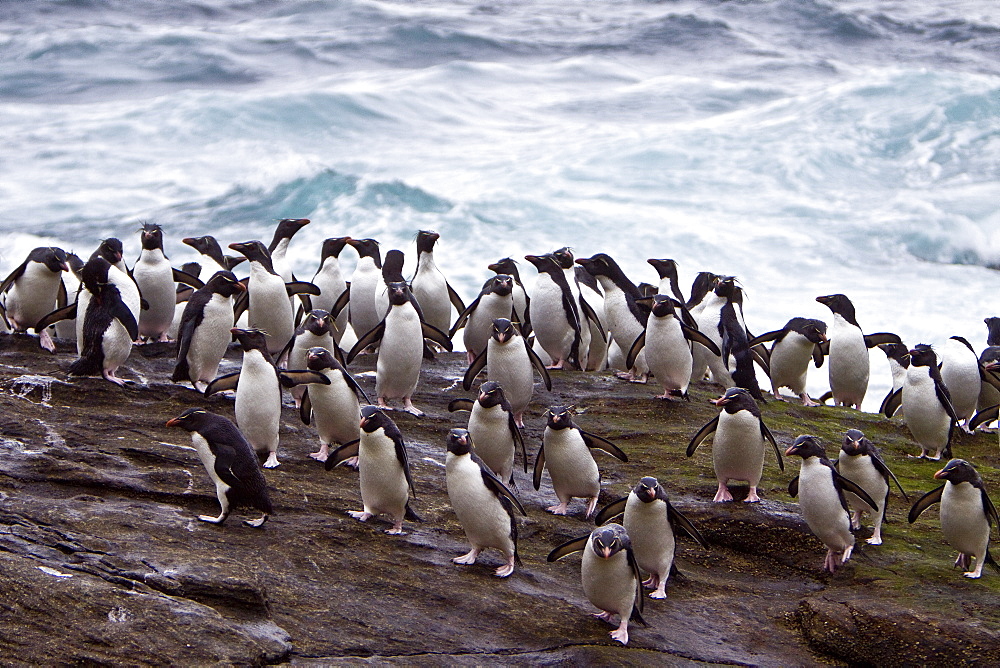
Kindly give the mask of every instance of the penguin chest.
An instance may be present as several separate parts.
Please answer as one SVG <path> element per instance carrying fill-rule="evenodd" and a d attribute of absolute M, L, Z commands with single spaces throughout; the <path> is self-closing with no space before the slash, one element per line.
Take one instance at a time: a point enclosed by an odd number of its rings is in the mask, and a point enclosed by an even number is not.
<path fill-rule="evenodd" d="M 317 335 L 307 329 L 302 333 L 297 335 L 288 356 L 286 368 L 292 370 L 303 369 L 307 369 L 306 357 L 308 350 L 313 347 L 322 347 L 332 352 L 334 343 L 333 338 L 329 332 Z"/>
<path fill-rule="evenodd" d="M 770 366 L 772 383 L 775 388 L 787 387 L 797 394 L 801 394 L 805 392 L 807 372 L 812 359 L 814 344 L 805 337 L 795 331 L 786 333 L 784 338 L 773 346 L 771 353 L 771 362 Z"/>
<path fill-rule="evenodd" d="M 961 343 L 950 339 L 945 345 L 942 357 L 941 374 L 943 382 L 949 390 L 952 403 L 959 417 L 963 419 L 969 418 L 975 413 L 976 407 L 982 384 L 978 359 L 976 355 Z"/>
<path fill-rule="evenodd" d="M 590 450 L 584 442 L 577 429 L 571 428 L 556 430 L 546 427 L 544 434 L 545 463 L 551 478 L 553 487 L 560 500 L 576 497 L 590 498 L 598 496 L 600 490 L 600 477 L 597 465 Z"/>
<path fill-rule="evenodd" d="M 630 616 L 635 602 L 636 585 L 634 572 L 628 563 L 627 554 L 624 550 L 618 551 L 607 559 L 595 554 L 589 541 L 584 551 L 581 568 L 581 578 L 584 591 L 589 601 L 597 608 L 624 617 Z"/>
<path fill-rule="evenodd" d="M 421 254 L 417 271 L 412 281 L 412 291 L 421 307 L 426 322 L 445 333 L 449 330 L 451 317 L 451 304 L 446 279 L 427 254 Z"/>
<path fill-rule="evenodd" d="M 343 444 L 359 438 L 360 432 L 359 422 L 360 404 L 353 388 L 349 386 L 339 371 L 327 371 L 323 373 L 331 380 L 330 386 L 317 383 L 309 385 L 309 392 L 316 429 L 323 443 L 338 443 Z"/>
<path fill-rule="evenodd" d="M 509 481 L 513 466 L 515 447 L 509 426 L 509 415 L 498 405 L 486 409 L 476 402 L 470 415 L 469 430 L 476 452 L 488 467 L 503 481 Z"/>
<path fill-rule="evenodd" d="M 930 376 L 928 367 L 911 366 L 907 371 L 902 390 L 902 404 L 907 426 L 916 441 L 926 448 L 940 449 L 947 445 L 951 422 L 951 418 L 938 399 L 934 381 Z"/>
<path fill-rule="evenodd" d="M 984 555 L 989 541 L 990 527 L 983 507 L 981 490 L 966 482 L 955 484 L 948 481 L 942 494 L 940 510 L 940 519 L 942 532 L 946 541 L 955 549 L 963 554 L 975 555 L 980 558 Z"/>
<path fill-rule="evenodd" d="M 257 451 L 273 451 L 277 448 L 281 403 L 280 387 L 275 369 L 258 350 L 252 350 L 244 353 L 243 362 L 236 390 L 235 410 L 237 425 Z"/>
<path fill-rule="evenodd" d="M 421 323 L 418 314 L 410 303 L 391 308 L 385 319 L 385 329 L 379 350 L 376 368 L 376 391 L 380 397 L 389 398 L 410 397 L 417 386 L 424 347 Z"/>
<path fill-rule="evenodd" d="M 465 326 L 463 336 L 463 342 L 467 351 L 477 355 L 486 347 L 490 338 L 490 330 L 493 320 L 500 318 L 511 318 L 513 303 L 511 295 L 488 294 L 481 297 L 479 303 L 471 313 Z"/>
<path fill-rule="evenodd" d="M 748 411 L 742 410 L 733 414 L 723 411 L 720 415 L 712 446 L 714 470 L 718 479 L 743 480 L 754 486 L 758 484 L 762 474 L 765 450 L 765 446 L 758 418 Z"/>
<path fill-rule="evenodd" d="M 467 455 L 457 456 L 449 452 L 447 456 L 446 471 L 446 484 L 450 502 L 471 544 L 478 548 L 494 547 L 508 554 L 513 553 L 513 541 L 511 537 L 511 518 L 498 499 L 484 484 L 480 467 Z"/>
<path fill-rule="evenodd" d="M 377 325 L 381 319 L 376 306 L 376 289 L 381 279 L 381 273 L 370 258 L 362 258 L 359 262 L 352 278 L 350 289 L 350 320 L 358 336 L 362 337 Z"/>
<path fill-rule="evenodd" d="M 665 389 L 685 392 L 689 383 L 692 370 L 692 358 L 691 347 L 683 332 L 677 319 L 673 316 L 657 317 L 651 315 L 647 323 L 645 348 L 646 360 L 650 370 Z"/>
<path fill-rule="evenodd" d="M 336 301 L 347 287 L 338 260 L 330 257 L 322 266 L 314 277 L 312 282 L 319 288 L 321 294 L 312 298 L 313 307 L 330 312 Z"/>
<path fill-rule="evenodd" d="M 234 312 L 231 298 L 215 294 L 204 306 L 202 320 L 190 335 L 191 339 L 187 355 L 191 378 L 209 383 L 216 375 L 219 364 L 227 349 L 232 337 L 231 330 L 234 319 Z"/>
<path fill-rule="evenodd" d="M 799 503 L 803 518 L 816 536 L 830 549 L 839 552 L 854 544 L 854 538 L 850 531 L 850 519 L 847 511 L 841 504 L 839 495 L 833 481 L 833 470 L 824 465 L 815 456 L 803 461 L 799 481 Z"/>
<path fill-rule="evenodd" d="M 122 301 L 133 315 L 138 323 L 141 315 L 141 311 L 140 307 L 141 301 L 138 288 L 134 280 L 124 271 L 116 265 L 112 265 L 108 272 L 109 281 L 117 287 Z"/>
<path fill-rule="evenodd" d="M 486 371 L 488 380 L 500 383 L 514 412 L 523 411 L 530 401 L 533 391 L 533 368 L 522 337 L 517 336 L 504 343 L 499 343 L 490 337 L 488 344 Z"/>
<path fill-rule="evenodd" d="M 538 342 L 554 360 L 563 359 L 569 352 L 574 336 L 573 324 L 569 321 L 564 305 L 564 292 L 561 286 L 556 283 L 546 274 L 540 274 L 536 282 L 531 302 L 531 313 L 532 327 Z"/>
<path fill-rule="evenodd" d="M 842 452 L 839 459 L 839 471 L 841 475 L 862 487 L 876 503 L 878 507 L 877 514 L 881 516 L 889 488 L 887 481 L 875 467 L 869 455 L 848 455 Z M 873 512 L 870 506 L 853 493 L 844 491 L 844 496 L 850 508 L 856 510 Z"/>
<path fill-rule="evenodd" d="M 6 296 L 6 307 L 8 318 L 17 330 L 22 331 L 33 328 L 36 323 L 55 308 L 61 279 L 60 273 L 54 273 L 41 263 L 32 261 L 27 263 L 22 275 L 14 281 Z"/>
<path fill-rule="evenodd" d="M 666 578 L 673 562 L 675 551 L 675 541 L 673 531 L 668 520 L 666 504 L 662 500 L 656 499 L 648 503 L 640 500 L 634 493 L 630 493 L 626 505 L 623 524 L 631 541 L 634 555 L 641 569 L 649 573 L 655 573 L 662 579 Z"/>
<path fill-rule="evenodd" d="M 362 500 L 366 509 L 373 514 L 386 513 L 398 519 L 403 516 L 408 498 L 408 488 L 402 464 L 396 456 L 394 442 L 381 431 L 369 434 L 363 432 L 360 437 L 359 450 L 359 481 Z"/>
<path fill-rule="evenodd" d="M 268 350 L 273 354 L 281 350 L 294 334 L 292 307 L 287 295 L 284 281 L 281 277 L 269 272 L 254 261 L 251 266 L 250 278 L 248 287 L 249 301 L 248 320 L 250 327 L 263 330 L 266 334 Z"/>
<path fill-rule="evenodd" d="M 604 305 L 608 328 L 616 340 L 625 352 L 644 330 L 643 324 L 638 321 L 629 309 L 628 301 L 624 292 L 610 281 L 601 280 L 602 285 L 605 289 Z"/>
<path fill-rule="evenodd" d="M 211 450 L 207 440 L 197 432 L 191 432 L 192 444 L 196 450 L 200 459 L 216 488 L 217 495 L 221 498 L 231 487 L 219 477 L 215 470 L 215 464 L 216 458 L 214 454 Z"/>
<path fill-rule="evenodd" d="M 158 336 L 167 330 L 173 318 L 176 299 L 175 284 L 173 278 L 173 270 L 170 263 L 160 250 L 143 250 L 138 261 L 133 269 L 133 277 L 142 295 L 150 307 L 140 313 L 139 325 L 140 335 L 148 337 Z"/>
<path fill-rule="evenodd" d="M 829 348 L 829 378 L 832 391 L 837 402 L 855 405 L 862 401 L 867 390 L 870 370 L 869 352 L 860 329 L 835 313 L 831 330 Z"/>
<path fill-rule="evenodd" d="M 126 361 L 131 352 L 133 343 L 125 327 L 117 320 L 112 320 L 103 333 L 101 343 L 104 357 L 103 368 L 107 371 L 113 371 Z"/>

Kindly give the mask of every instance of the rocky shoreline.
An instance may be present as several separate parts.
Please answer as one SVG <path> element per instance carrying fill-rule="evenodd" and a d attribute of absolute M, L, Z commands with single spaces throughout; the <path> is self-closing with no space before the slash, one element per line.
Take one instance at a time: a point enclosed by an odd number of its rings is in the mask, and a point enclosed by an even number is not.
<path fill-rule="evenodd" d="M 546 475 L 537 493 L 517 460 L 514 477 L 529 517 L 519 519 L 521 566 L 507 581 L 492 576 L 501 557 L 488 551 L 474 566 L 458 567 L 450 562 L 468 546 L 447 500 L 443 467 L 447 429 L 464 425 L 466 414 L 447 412 L 449 399 L 469 395 L 454 385 L 465 371 L 464 354 L 445 354 L 425 366 L 414 402 L 427 416 L 392 413 L 408 444 L 422 523 L 405 523 L 406 536 L 385 536 L 382 518 L 362 525 L 345 513 L 360 507 L 356 474 L 342 467 L 329 472 L 306 455 L 316 448 L 314 431 L 300 422 L 288 396 L 282 417 L 280 467 L 265 472 L 276 513 L 261 531 L 241 526 L 239 510 L 221 528 L 196 521 L 197 513 L 217 513 L 214 490 L 184 431 L 165 427 L 166 420 L 195 405 L 232 417 L 232 400 L 166 382 L 173 365 L 173 344 L 137 346 L 121 375 L 133 382 L 122 389 L 99 378 L 67 378 L 72 348 L 61 341 L 57 355 L 47 354 L 29 337 L 0 335 L 0 645 L 11 664 L 225 664 L 312 663 L 693 665 L 948 664 L 1000 661 L 1000 575 L 987 569 L 977 582 L 961 578 L 932 511 L 908 526 L 903 498 L 892 495 L 884 546 L 859 545 L 852 560 L 832 577 L 820 570 L 824 550 L 807 529 L 786 489 L 798 466 L 790 460 L 781 474 L 769 453 L 759 504 L 712 504 L 715 485 L 709 446 L 687 459 L 683 453 L 692 434 L 718 411 L 706 401 L 720 389 L 707 383 L 694 386 L 690 403 L 654 400 L 654 386 L 630 385 L 607 374 L 553 373 L 553 392 L 539 388 L 526 417 L 529 456 L 536 454 L 547 405 L 578 405 L 578 425 L 615 442 L 631 457 L 626 464 L 598 454 L 604 485 L 600 506 L 624 495 L 642 475 L 658 476 L 676 506 L 698 526 L 712 547 L 708 552 L 686 538 L 678 541 L 680 578 L 667 585 L 667 600 L 646 602 L 648 628 L 634 627 L 627 648 L 609 639 L 607 624 L 593 618 L 580 586 L 578 557 L 548 565 L 544 558 L 556 544 L 591 531 L 578 501 L 567 518 L 544 512 L 554 498 Z M 843 430 L 859 427 L 875 441 L 912 498 L 934 487 L 934 463 L 906 459 L 916 448 L 899 420 L 828 407 L 812 409 L 771 401 L 763 409 L 764 419 L 784 448 L 801 432 L 819 435 L 833 456 Z M 1000 489 L 996 435 L 961 435 L 954 453 L 975 462 L 991 491 Z M 351 368 L 371 390 L 372 360 L 361 356 Z M 240 355 L 231 348 L 225 364 L 238 367 Z"/>

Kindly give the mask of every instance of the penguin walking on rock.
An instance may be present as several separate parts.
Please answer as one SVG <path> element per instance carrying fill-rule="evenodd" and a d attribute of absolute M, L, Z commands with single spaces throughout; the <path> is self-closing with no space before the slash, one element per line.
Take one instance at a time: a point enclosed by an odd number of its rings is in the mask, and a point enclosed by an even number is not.
<path fill-rule="evenodd" d="M 380 323 L 383 317 L 377 310 L 377 293 L 383 287 L 381 255 L 378 242 L 373 239 L 351 239 L 346 242 L 359 253 L 359 258 L 349 288 L 349 319 L 355 333 L 360 339 Z"/>
<path fill-rule="evenodd" d="M 507 257 L 490 264 L 487 268 L 497 274 L 505 274 L 513 277 L 514 285 L 512 292 L 514 314 L 513 321 L 519 324 L 521 331 L 526 337 L 531 334 L 530 319 L 530 299 L 521 279 L 516 261 L 511 258 Z"/>
<path fill-rule="evenodd" d="M 463 341 L 470 365 L 486 347 L 490 336 L 491 323 L 498 318 L 511 318 L 513 311 L 513 299 L 512 292 L 514 284 L 512 276 L 504 274 L 497 274 L 486 281 L 478 295 L 457 318 L 449 333 L 449 337 L 453 338 L 464 326 Z"/>
<path fill-rule="evenodd" d="M 304 316 L 301 323 L 296 329 L 294 335 L 277 357 L 278 365 L 291 369 L 301 369 L 306 368 L 306 358 L 308 351 L 315 347 L 321 347 L 331 351 L 338 360 L 343 362 L 344 358 L 340 349 L 334 339 L 335 321 L 329 312 L 319 309 L 313 309 Z M 307 389 L 303 386 L 294 386 L 290 391 L 294 399 L 296 408 L 300 407 L 303 395 Z"/>
<path fill-rule="evenodd" d="M 726 502 L 734 500 L 727 486 L 730 480 L 746 480 L 751 488 L 744 502 L 749 503 L 760 502 L 757 487 L 762 476 L 766 441 L 770 442 L 774 450 L 780 471 L 785 470 L 780 451 L 773 436 L 761 418 L 760 408 L 745 388 L 735 387 L 727 390 L 723 396 L 709 401 L 722 409 L 719 415 L 708 422 L 694 435 L 687 448 L 686 455 L 690 458 L 701 443 L 713 435 L 713 464 L 719 486 L 713 502 Z"/>
<path fill-rule="evenodd" d="M 462 299 L 450 284 L 436 264 L 434 257 L 434 247 L 440 236 L 436 231 L 420 230 L 416 238 L 417 250 L 417 269 L 411 281 L 411 289 L 421 307 L 425 321 L 442 332 L 447 332 L 450 328 L 452 307 L 460 315 L 466 307 Z"/>
<path fill-rule="evenodd" d="M 884 412 L 887 417 L 892 417 L 898 407 L 902 406 L 906 419 L 907 426 L 913 437 L 921 446 L 921 452 L 918 458 L 940 459 L 942 455 L 951 456 L 950 444 L 955 425 L 960 421 L 951 401 L 950 393 L 942 379 L 936 354 L 930 345 L 920 344 L 909 351 L 910 364 L 902 387 L 884 403 Z"/>
<path fill-rule="evenodd" d="M 234 507 L 249 506 L 265 514 L 257 520 L 245 520 L 244 525 L 260 528 L 274 511 L 267 491 L 266 482 L 253 449 L 234 424 L 225 417 L 211 413 L 201 408 L 191 408 L 167 422 L 165 426 L 177 426 L 191 432 L 192 443 L 215 486 L 221 509 L 219 516 L 199 515 L 198 520 L 214 524 L 222 524 Z"/>
<path fill-rule="evenodd" d="M 168 341 L 167 333 L 173 320 L 176 301 L 175 272 L 163 249 L 163 232 L 159 225 L 151 223 L 144 223 L 141 233 L 142 252 L 132 269 L 132 275 L 144 302 L 139 313 L 139 335 L 147 341 Z"/>
<path fill-rule="evenodd" d="M 887 402 L 892 398 L 893 394 L 901 388 L 904 382 L 910 362 L 909 359 L 909 348 L 901 343 L 890 343 L 886 344 L 881 344 L 877 347 L 885 353 L 889 364 L 892 381 L 892 388 L 887 394 L 880 406 L 879 412 L 884 414 Z M 901 408 L 896 411 L 895 415 L 901 417 L 902 412 Z"/>
<path fill-rule="evenodd" d="M 872 537 L 866 540 L 869 545 L 882 545 L 881 526 L 885 516 L 889 493 L 889 479 L 894 481 L 908 503 L 909 499 L 898 480 L 884 462 L 878 449 L 860 430 L 852 429 L 845 433 L 840 456 L 835 463 L 838 472 L 863 488 L 876 503 L 877 507 L 874 513 L 874 525 Z M 851 529 L 856 530 L 861 529 L 861 516 L 870 509 L 867 503 L 856 495 L 846 491 L 845 497 L 853 514 L 851 518 Z"/>
<path fill-rule="evenodd" d="M 305 365 L 309 370 L 322 375 L 328 382 L 312 383 L 305 386 L 300 407 L 300 417 L 305 424 L 314 424 L 320 441 L 320 449 L 309 456 L 319 461 L 327 462 L 330 444 L 345 445 L 357 442 L 360 436 L 359 419 L 361 402 L 370 403 L 367 395 L 355 379 L 327 348 L 320 347 L 309 348 L 306 356 Z M 356 468 L 356 458 L 345 463 Z"/>
<path fill-rule="evenodd" d="M 118 291 L 121 300 L 132 314 L 134 320 L 138 323 L 141 301 L 139 291 L 123 260 L 123 247 L 120 240 L 112 237 L 103 240 L 90 258 L 100 257 L 108 262 L 111 268 L 107 270 L 107 282 L 114 284 Z M 81 269 L 81 285 L 75 304 L 49 314 L 44 320 L 50 325 L 62 317 L 76 319 L 76 337 L 78 354 L 83 355 L 84 339 L 84 315 L 87 311 L 92 294 L 82 279 Z"/>
<path fill-rule="evenodd" d="M 610 633 L 612 638 L 625 646 L 629 641 L 628 626 L 630 620 L 648 626 L 641 614 L 644 600 L 641 589 L 641 576 L 629 535 L 622 525 L 613 523 L 596 528 L 590 535 L 568 541 L 552 550 L 546 559 L 549 563 L 582 550 L 581 579 L 584 591 L 590 603 L 602 611 L 593 615 L 612 624 L 613 615 L 618 615 L 620 619 L 618 627 Z"/>
<path fill-rule="evenodd" d="M 113 273 L 119 271 L 110 265 L 103 257 L 95 256 L 87 262 L 82 271 L 82 281 L 89 295 L 85 312 L 77 317 L 82 326 L 82 334 L 78 342 L 82 350 L 79 358 L 68 368 L 71 375 L 87 376 L 100 374 L 108 380 L 121 386 L 126 382 L 116 376 L 116 371 L 127 359 L 131 351 L 132 343 L 138 336 L 138 324 L 132 311 L 124 301 L 118 286 L 111 277 Z"/>
<path fill-rule="evenodd" d="M 349 295 L 348 284 L 343 275 L 338 257 L 349 241 L 350 237 L 338 237 L 325 239 L 322 246 L 320 266 L 311 281 L 321 292 L 310 300 L 314 310 L 320 309 L 328 312 L 334 317 L 336 324 L 332 332 L 333 339 L 339 345 L 349 324 L 347 307 Z"/>
<path fill-rule="evenodd" d="M 754 338 L 748 343 L 751 348 L 762 343 L 773 341 L 768 358 L 768 367 L 773 396 L 779 400 L 783 400 L 779 390 L 783 387 L 788 387 L 798 396 L 803 406 L 816 406 L 820 404 L 811 399 L 806 390 L 806 382 L 810 361 L 818 368 L 822 366 L 825 358 L 821 345 L 828 340 L 826 335 L 827 325 L 821 320 L 796 317 L 789 320 L 782 329 L 767 333 Z"/>
<path fill-rule="evenodd" d="M 840 474 L 826 456 L 824 447 L 816 437 L 804 435 L 798 437 L 785 452 L 786 456 L 798 456 L 802 458 L 800 474 L 791 481 L 788 492 L 793 497 L 798 496 L 801 513 L 808 526 L 827 548 L 823 569 L 832 573 L 850 558 L 855 544 L 845 492 L 852 492 L 873 510 L 878 512 L 878 505 L 861 486 Z"/>
<path fill-rule="evenodd" d="M 567 362 L 578 368 L 582 368 L 580 357 L 582 328 L 579 302 L 576 294 L 566 278 L 566 274 L 552 254 L 539 255 L 526 255 L 525 259 L 532 263 L 539 272 L 530 298 L 533 305 L 533 330 L 537 342 L 553 361 L 549 369 L 562 369 Z"/>
<path fill-rule="evenodd" d="M 55 308 L 60 297 L 60 289 L 65 301 L 65 290 L 62 280 L 63 272 L 70 272 L 65 251 L 56 247 L 40 247 L 32 250 L 24 261 L 9 274 L 0 285 L 0 295 L 4 296 L 4 302 L 0 306 L 0 316 L 13 332 L 25 332 L 33 327 L 39 336 L 41 348 L 55 352 L 55 345 L 46 326 L 37 329 L 35 325 Z"/>
<path fill-rule="evenodd" d="M 940 369 L 942 381 L 947 388 L 961 428 L 971 434 L 968 425 L 976 411 L 982 384 L 982 372 L 980 368 L 979 358 L 972 346 L 966 339 L 960 336 L 952 336 L 941 346 Z"/>
<path fill-rule="evenodd" d="M 559 503 L 546 509 L 554 515 L 566 515 L 569 503 L 574 497 L 586 499 L 588 503 L 584 517 L 589 518 L 594 512 L 600 491 L 600 474 L 591 449 L 601 450 L 624 462 L 628 462 L 628 456 L 610 441 L 579 429 L 572 420 L 573 407 L 554 406 L 547 411 L 547 424 L 543 434 L 543 442 L 538 452 L 534 466 L 533 482 L 535 490 L 539 490 L 543 470 L 548 470 Z"/>
<path fill-rule="evenodd" d="M 654 589 L 649 598 L 660 599 L 666 598 L 665 588 L 668 577 L 677 570 L 674 564 L 675 550 L 675 535 L 683 531 L 705 549 L 709 548 L 708 544 L 695 526 L 671 504 L 665 491 L 656 478 L 649 476 L 642 478 L 627 496 L 610 503 L 598 513 L 595 522 L 600 526 L 623 515 L 622 523 L 631 539 L 633 549 L 639 568 L 649 574 L 649 578 L 642 585 Z"/>
<path fill-rule="evenodd" d="M 497 381 L 487 381 L 480 386 L 477 400 L 457 399 L 449 403 L 449 411 L 470 410 L 468 430 L 475 446 L 475 452 L 497 477 L 514 486 L 513 467 L 516 450 L 520 449 L 524 465 L 524 473 L 528 471 L 527 455 L 521 431 L 517 425 L 510 404 L 507 400 L 502 386 Z"/>
<path fill-rule="evenodd" d="M 403 520 L 421 521 L 409 506 L 409 495 L 416 497 L 410 472 L 406 447 L 401 433 L 393 421 L 377 406 L 366 406 L 361 409 L 360 438 L 357 444 L 347 444 L 334 451 L 326 461 L 327 470 L 352 457 L 357 457 L 361 497 L 363 505 L 363 511 L 349 511 L 348 514 L 362 522 L 380 514 L 389 514 L 393 521 L 393 526 L 384 532 L 391 535 L 403 535 Z"/>
<path fill-rule="evenodd" d="M 446 482 L 449 500 L 462 526 L 472 549 L 467 554 L 451 559 L 456 564 L 473 565 L 482 551 L 490 547 L 500 550 L 504 555 L 506 564 L 496 569 L 495 576 L 508 577 L 520 563 L 517 551 L 517 526 L 514 509 L 526 516 L 526 512 L 514 495 L 478 455 L 474 448 L 470 433 L 464 429 L 452 429 L 449 434 L 446 461 Z"/>
<path fill-rule="evenodd" d="M 203 288 L 196 290 L 188 300 L 182 314 L 178 331 L 178 348 L 175 367 L 170 380 L 177 383 L 188 381 L 199 391 L 203 392 L 218 373 L 218 368 L 232 338 L 231 330 L 234 324 L 234 297 L 247 290 L 230 271 L 219 271 L 212 276 Z"/>
<path fill-rule="evenodd" d="M 991 529 L 994 522 L 1000 522 L 997 511 L 986 490 L 980 475 L 973 465 L 963 459 L 951 459 L 945 467 L 934 474 L 934 478 L 946 481 L 943 485 L 927 493 L 914 503 L 909 513 L 908 521 L 912 524 L 925 509 L 940 501 L 940 521 L 945 540 L 960 553 L 954 564 L 966 571 L 962 574 L 968 578 L 977 578 L 981 576 L 984 563 L 988 563 L 1000 572 L 1000 567 L 990 554 L 988 548 Z"/>

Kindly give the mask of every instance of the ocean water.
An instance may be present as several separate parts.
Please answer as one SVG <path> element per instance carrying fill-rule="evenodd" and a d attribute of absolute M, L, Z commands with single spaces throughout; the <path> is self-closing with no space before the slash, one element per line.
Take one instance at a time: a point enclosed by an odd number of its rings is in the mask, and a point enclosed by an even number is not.
<path fill-rule="evenodd" d="M 128 258 L 139 256 L 138 222 L 155 221 L 165 227 L 167 254 L 178 264 L 195 256 L 179 239 L 209 232 L 225 243 L 269 237 L 282 216 L 313 219 L 291 242 L 296 273 L 309 278 L 318 264 L 320 242 L 331 235 L 371 236 L 412 254 L 417 229 L 439 230 L 438 262 L 460 292 L 470 300 L 488 275 L 488 262 L 571 246 L 579 256 L 609 252 L 635 282 L 656 280 L 646 258 L 673 257 L 686 284 L 700 269 L 738 276 L 747 291 L 746 320 L 755 333 L 776 329 L 793 316 L 831 318 L 814 297 L 840 291 L 852 298 L 865 331 L 897 331 L 909 345 L 963 334 L 978 349 L 985 345 L 984 317 L 999 315 L 1000 252 L 1000 3 L 969 0 L 862 1 L 800 0 L 530 2 L 242 0 L 177 1 L 43 0 L 0 3 L 0 269 L 4 276 L 36 245 L 57 244 L 85 256 L 107 235 L 123 238 Z M 875 350 L 867 409 L 875 410 L 890 381 L 885 359 Z M 817 395 L 828 387 L 824 369 L 811 375 L 810 390 Z M 357 256 L 347 249 L 342 260 L 349 269 Z"/>

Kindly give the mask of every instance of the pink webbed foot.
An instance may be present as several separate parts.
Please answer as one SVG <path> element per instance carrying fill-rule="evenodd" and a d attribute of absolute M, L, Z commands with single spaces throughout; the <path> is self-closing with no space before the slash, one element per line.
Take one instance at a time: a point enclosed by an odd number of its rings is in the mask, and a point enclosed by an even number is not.
<path fill-rule="evenodd" d="M 317 452 L 309 453 L 309 457 L 319 461 L 324 462 L 328 459 L 329 455 L 329 449 L 328 444 L 321 444 L 320 448 Z"/>
<path fill-rule="evenodd" d="M 348 514 L 352 517 L 364 523 L 374 515 L 366 511 L 348 511 Z"/>
<path fill-rule="evenodd" d="M 612 613 L 605 611 L 600 611 L 602 612 L 592 613 L 595 618 L 600 619 L 604 621 L 611 622 L 612 617 Z"/>
<path fill-rule="evenodd" d="M 102 375 L 107 380 L 116 384 L 120 386 L 124 386 L 126 382 L 124 379 L 118 378 L 115 374 L 115 370 L 105 370 Z"/>
<path fill-rule="evenodd" d="M 404 410 L 409 413 L 418 417 L 421 417 L 425 415 L 425 413 L 414 406 L 411 401 L 411 397 L 404 397 Z"/>
<path fill-rule="evenodd" d="M 54 353 L 56 349 L 55 344 L 47 328 L 43 328 L 39 334 L 40 346 L 49 352 Z"/>
<path fill-rule="evenodd" d="M 593 514 L 596 508 L 598 497 L 595 496 L 589 499 L 588 504 L 586 509 L 585 518 L 590 518 Z"/>
<path fill-rule="evenodd" d="M 386 529 L 384 532 L 389 535 L 403 535 L 406 533 L 402 527 L 403 520 L 399 519 L 390 529 Z"/>
<path fill-rule="evenodd" d="M 513 555 L 511 555 L 503 566 L 497 568 L 494 572 L 497 577 L 504 578 L 508 577 L 515 571 L 515 559 Z"/>
<path fill-rule="evenodd" d="M 454 564 L 469 565 L 476 563 L 480 550 L 476 549 L 472 549 L 471 551 L 464 555 L 452 559 Z"/>
<path fill-rule="evenodd" d="M 629 638 L 628 633 L 628 616 L 623 614 L 621 622 L 618 628 L 609 634 L 613 639 L 624 645 L 628 643 Z"/>
<path fill-rule="evenodd" d="M 756 503 L 761 501 L 758 495 L 756 486 L 751 486 L 748 495 L 744 500 L 745 503 Z"/>
<path fill-rule="evenodd" d="M 280 462 L 278 461 L 276 451 L 270 452 L 266 460 L 262 466 L 265 468 L 275 468 L 280 465 Z"/>
<path fill-rule="evenodd" d="M 546 508 L 547 511 L 555 515 L 566 515 L 568 503 L 561 503 Z"/>
<path fill-rule="evenodd" d="M 804 407 L 815 407 L 821 405 L 821 404 L 813 400 L 809 397 L 808 393 L 803 393 L 800 395 L 800 399 Z"/>
<path fill-rule="evenodd" d="M 713 501 L 716 502 L 729 502 L 734 500 L 726 485 L 726 481 L 719 481 L 718 489 Z"/>

